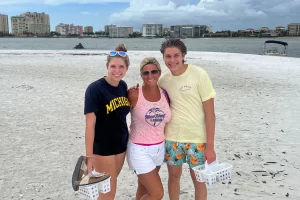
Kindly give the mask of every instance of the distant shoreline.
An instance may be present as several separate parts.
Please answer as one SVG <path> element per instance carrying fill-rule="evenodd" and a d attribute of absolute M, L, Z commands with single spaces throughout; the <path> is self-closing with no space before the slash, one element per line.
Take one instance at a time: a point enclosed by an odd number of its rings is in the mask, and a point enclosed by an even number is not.
<path fill-rule="evenodd" d="M 111 39 L 105 38 L 98 38 L 98 40 L 94 38 L 86 38 L 82 39 L 74 38 L 58 38 L 54 39 L 42 38 L 30 38 L 25 37 L 21 38 L 16 38 L 12 39 L 8 38 L 0 38 L 0 51 L 13 50 L 30 50 L 45 51 L 49 50 L 56 51 L 66 50 L 64 51 L 72 50 L 76 52 L 82 51 L 83 52 L 92 51 L 92 52 L 104 50 L 110 50 L 114 49 L 116 44 L 124 43 L 129 51 L 159 51 L 160 44 L 166 39 L 162 38 L 152 39 L 137 38 L 133 39 L 125 38 L 115 38 Z M 266 40 L 280 40 L 288 43 L 288 57 L 300 57 L 300 37 L 297 38 L 293 37 L 285 37 L 281 38 L 198 38 L 200 39 L 192 38 L 181 39 L 189 47 L 189 51 L 210 52 L 216 52 L 250 54 L 258 55 L 263 54 L 263 48 Z M 85 49 L 74 49 L 80 42 Z M 269 48 L 275 47 L 272 43 Z M 280 50 L 282 46 L 276 46 Z"/>
<path fill-rule="evenodd" d="M 36 37 L 18 36 L 12 36 L 14 37 L 6 36 L 0 36 L 0 38 L 32 38 L 36 39 L 41 38 L 46 38 L 53 39 L 51 38 L 58 39 L 66 39 L 64 38 L 71 39 L 157 39 L 168 38 L 166 37 L 155 37 L 151 38 L 139 37 L 125 37 L 121 38 L 121 37 L 116 38 L 112 38 L 103 36 L 97 37 L 84 37 L 80 38 L 76 37 L 46 37 L 40 36 Z M 199 39 L 216 38 L 221 38 L 242 39 L 240 38 L 247 39 L 253 39 L 270 38 L 299 38 L 300 40 L 300 36 L 278 36 L 274 37 L 206 37 L 188 38 L 179 38 L 183 40 L 188 39 Z"/>
<path fill-rule="evenodd" d="M 3 56 L 10 55 L 21 55 L 19 56 L 25 55 L 32 56 L 37 55 L 35 56 L 42 55 L 49 55 L 68 56 L 68 55 L 75 56 L 107 56 L 109 51 L 105 50 L 75 50 L 77 49 L 71 50 L 18 50 L 20 49 L 14 50 L 1 50 L 0 48 L 0 56 L 3 55 Z M 300 59 L 299 57 L 286 57 L 274 56 L 270 56 L 259 54 L 234 53 L 228 52 L 220 52 L 200 51 L 189 51 L 187 55 L 186 56 L 187 59 L 192 56 L 192 57 L 200 54 L 204 56 L 209 56 L 219 54 L 217 55 L 224 56 L 253 56 L 256 60 L 258 56 L 264 56 L 260 58 L 262 58 L 266 59 L 270 58 L 279 59 Z M 134 56 L 142 52 L 145 53 L 159 53 L 159 51 L 144 51 L 140 50 L 138 51 L 129 51 L 128 54 Z"/>

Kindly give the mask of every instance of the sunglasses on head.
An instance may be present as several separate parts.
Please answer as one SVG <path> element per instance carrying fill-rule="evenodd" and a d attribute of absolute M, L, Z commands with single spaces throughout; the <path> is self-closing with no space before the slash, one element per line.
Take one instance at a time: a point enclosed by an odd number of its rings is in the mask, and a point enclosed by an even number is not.
<path fill-rule="evenodd" d="M 161 71 L 159 70 L 153 70 L 151 71 L 144 71 L 140 73 L 144 76 L 151 74 L 150 73 L 153 75 L 157 74 Z"/>
<path fill-rule="evenodd" d="M 111 51 L 109 54 L 109 56 L 113 57 L 118 55 L 122 57 L 126 57 L 127 53 L 126 55 L 126 52 L 122 51 Z"/>

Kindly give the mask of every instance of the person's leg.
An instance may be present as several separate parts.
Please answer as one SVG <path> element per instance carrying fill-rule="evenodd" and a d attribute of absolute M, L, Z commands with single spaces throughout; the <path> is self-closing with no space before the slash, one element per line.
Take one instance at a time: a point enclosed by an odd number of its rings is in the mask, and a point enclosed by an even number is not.
<path fill-rule="evenodd" d="M 187 163 L 189 164 L 190 168 L 190 174 L 194 185 L 195 191 L 195 200 L 207 200 L 207 191 L 206 184 L 197 181 L 196 178 L 194 170 L 191 168 L 204 164 L 204 156 L 205 144 L 202 143 L 198 144 L 192 143 L 188 146 L 190 147 L 190 152 L 192 152 L 192 153 L 187 155 Z"/>
<path fill-rule="evenodd" d="M 126 152 L 122 152 L 124 153 L 118 154 L 117 153 L 116 158 L 117 172 L 117 176 L 119 175 L 124 164 Z"/>
<path fill-rule="evenodd" d="M 140 169 L 145 170 L 145 168 L 150 167 L 149 160 L 150 162 L 145 146 L 135 144 L 129 141 L 127 147 L 126 159 L 130 170 L 134 171 L 136 173 L 140 173 L 139 171 Z M 137 182 L 138 182 L 136 194 L 136 198 L 134 199 L 139 200 L 143 195 L 147 194 L 147 191 L 145 187 L 143 186 L 138 178 Z M 149 171 L 153 170 L 153 167 L 151 170 L 151 167 Z"/>
<path fill-rule="evenodd" d="M 105 172 L 111 175 L 110 184 L 110 192 L 109 192 L 105 194 L 100 193 L 99 196 L 98 200 L 114 200 L 116 192 L 117 178 L 118 175 L 122 166 L 120 168 L 121 163 L 125 162 L 124 161 L 125 153 L 121 154 L 108 156 L 104 156 L 94 155 L 95 169 L 98 172 Z M 122 159 L 122 155 L 123 157 L 123 162 Z"/>
<path fill-rule="evenodd" d="M 180 190 L 180 179 L 182 172 L 182 165 L 174 166 L 168 165 L 168 170 L 169 174 L 168 181 L 168 188 L 169 196 L 170 200 L 179 200 Z"/>
<path fill-rule="evenodd" d="M 147 191 L 145 187 L 141 182 L 139 178 L 138 179 L 138 184 L 136 194 L 136 200 L 140 200 L 146 193 L 147 195 Z"/>
<path fill-rule="evenodd" d="M 147 190 L 138 177 L 138 186 L 136 194 L 136 200 L 142 199 L 140 198 L 143 197 L 146 193 L 147 195 Z M 157 173 L 158 173 L 160 169 L 160 166 L 158 166 L 156 167 Z"/>
<path fill-rule="evenodd" d="M 160 200 L 163 198 L 164 194 L 164 192 L 162 184 L 160 177 L 158 173 L 158 169 L 156 168 L 149 173 L 137 175 L 140 182 L 144 187 L 146 189 L 147 193 L 143 195 L 140 199 L 137 198 L 136 200 Z"/>
<path fill-rule="evenodd" d="M 184 143 L 175 142 L 171 141 L 166 141 L 165 152 L 165 161 L 168 165 L 168 174 L 169 172 L 168 181 L 168 188 L 169 196 L 170 200 L 179 200 L 180 192 L 180 178 L 182 174 L 182 164 L 186 162 L 186 157 L 184 148 L 185 148 Z"/>
<path fill-rule="evenodd" d="M 190 170 L 190 173 L 192 178 L 195 190 L 195 200 L 207 200 L 207 191 L 206 184 L 204 183 L 198 182 L 196 179 L 196 177 L 194 172 L 191 168 Z"/>

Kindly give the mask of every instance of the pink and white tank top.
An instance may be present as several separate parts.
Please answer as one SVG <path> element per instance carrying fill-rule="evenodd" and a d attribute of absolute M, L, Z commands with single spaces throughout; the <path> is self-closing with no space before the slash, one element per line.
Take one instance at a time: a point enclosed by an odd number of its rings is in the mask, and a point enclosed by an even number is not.
<path fill-rule="evenodd" d="M 165 140 L 164 130 L 166 123 L 170 122 L 171 116 L 171 111 L 168 103 L 161 89 L 160 88 L 160 93 L 161 97 L 159 101 L 155 102 L 151 102 L 146 100 L 143 95 L 142 87 L 139 87 L 139 93 L 137 103 L 135 107 L 131 111 L 131 122 L 129 136 L 129 141 L 133 143 L 149 145 L 150 144 L 156 144 L 161 142 Z"/>

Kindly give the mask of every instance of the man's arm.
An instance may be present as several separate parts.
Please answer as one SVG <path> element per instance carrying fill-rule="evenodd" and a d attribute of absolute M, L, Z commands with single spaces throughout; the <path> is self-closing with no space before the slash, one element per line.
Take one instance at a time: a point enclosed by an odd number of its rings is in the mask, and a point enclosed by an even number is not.
<path fill-rule="evenodd" d="M 206 133 L 207 138 L 207 142 L 205 152 L 205 161 L 206 159 L 208 163 L 210 163 L 216 160 L 216 154 L 214 148 L 215 127 L 215 120 L 214 103 L 214 99 L 212 98 L 208 100 L 203 102 L 203 106 L 205 114 Z"/>

